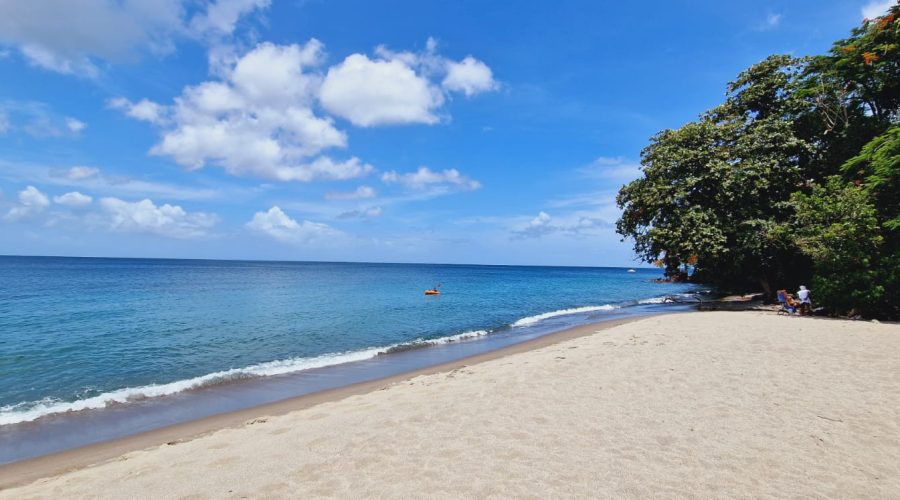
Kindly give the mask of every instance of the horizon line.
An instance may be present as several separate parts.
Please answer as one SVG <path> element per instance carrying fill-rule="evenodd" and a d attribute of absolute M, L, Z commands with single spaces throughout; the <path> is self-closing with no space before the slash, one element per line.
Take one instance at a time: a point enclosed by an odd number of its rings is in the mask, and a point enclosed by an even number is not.
<path fill-rule="evenodd" d="M 595 266 L 579 265 L 524 264 L 492 264 L 460 263 L 422 262 L 392 262 L 305 260 L 261 259 L 244 259 L 173 257 L 143 257 L 80 255 L 30 255 L 0 254 L 0 258 L 57 258 L 80 259 L 101 259 L 164 260 L 189 261 L 238 262 L 286 263 L 309 264 L 372 264 L 458 266 L 505 267 L 545 267 L 568 268 L 583 268 L 636 269 L 655 270 L 655 267 L 631 266 L 621 266 L 599 265 Z"/>

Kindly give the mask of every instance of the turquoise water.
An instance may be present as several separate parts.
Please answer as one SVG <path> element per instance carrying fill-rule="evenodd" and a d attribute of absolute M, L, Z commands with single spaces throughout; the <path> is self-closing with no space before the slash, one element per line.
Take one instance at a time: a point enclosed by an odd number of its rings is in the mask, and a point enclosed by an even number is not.
<path fill-rule="evenodd" d="M 583 268 L 392 264 L 317 263 L 25 257 L 0 257 L 0 425 L 30 421 L 48 415 L 173 394 L 236 380 L 270 376 L 371 358 L 383 353 L 448 342 L 474 342 L 494 334 L 513 335 L 550 324 L 561 326 L 600 318 L 607 312 L 641 303 L 659 302 L 659 297 L 690 292 L 691 286 L 653 283 L 660 271 L 643 269 L 631 274 L 620 268 Z M 440 281 L 441 296 L 425 297 L 423 291 Z"/>

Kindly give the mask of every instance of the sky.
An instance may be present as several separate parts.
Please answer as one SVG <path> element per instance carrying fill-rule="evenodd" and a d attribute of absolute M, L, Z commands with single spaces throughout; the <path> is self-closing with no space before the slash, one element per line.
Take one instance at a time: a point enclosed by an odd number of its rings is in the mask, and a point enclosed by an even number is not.
<path fill-rule="evenodd" d="M 640 2 L 535 1 L 119 0 L 0 0 L 0 255 L 34 255 L 597 266 L 638 266 L 630 244 L 615 233 L 617 189 L 640 174 L 640 151 L 657 131 L 681 126 L 722 101 L 726 86 L 741 70 L 771 54 L 819 55 L 863 20 L 886 11 L 892 0 L 678 1 Z"/>

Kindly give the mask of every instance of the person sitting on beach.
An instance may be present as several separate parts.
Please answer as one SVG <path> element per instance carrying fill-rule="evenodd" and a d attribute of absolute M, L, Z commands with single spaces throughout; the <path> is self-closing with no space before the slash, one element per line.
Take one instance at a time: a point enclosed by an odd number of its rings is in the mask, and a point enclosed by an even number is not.
<path fill-rule="evenodd" d="M 805 315 L 811 313 L 811 303 L 810 296 L 811 292 L 804 285 L 800 285 L 797 295 L 799 299 L 799 310 L 801 315 Z"/>
<path fill-rule="evenodd" d="M 777 300 L 782 304 L 783 310 L 790 314 L 794 314 L 799 306 L 799 302 L 790 294 L 784 289 L 777 290 Z"/>

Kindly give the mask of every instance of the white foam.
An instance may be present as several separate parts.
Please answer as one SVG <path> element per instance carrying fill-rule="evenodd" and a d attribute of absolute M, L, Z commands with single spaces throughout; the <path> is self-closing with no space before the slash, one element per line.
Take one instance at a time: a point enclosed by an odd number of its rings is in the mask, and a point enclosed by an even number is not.
<path fill-rule="evenodd" d="M 521 327 L 530 326 L 547 319 L 562 316 L 580 313 L 599 311 L 607 311 L 617 309 L 620 307 L 615 305 L 605 304 L 607 305 L 595 306 L 588 306 L 564 309 L 540 314 L 523 318 L 518 320 L 511 325 L 513 327 Z"/>
<path fill-rule="evenodd" d="M 659 304 L 664 303 L 670 298 L 667 296 L 662 296 L 660 297 L 656 297 L 645 299 L 639 300 L 637 304 Z"/>
<path fill-rule="evenodd" d="M 0 425 L 32 421 L 45 415 L 101 408 L 114 404 L 175 394 L 184 391 L 234 380 L 283 374 L 373 358 L 385 349 L 379 348 L 371 348 L 357 351 L 324 355 L 311 358 L 294 358 L 263 363 L 243 368 L 226 370 L 188 379 L 162 384 L 153 384 L 137 387 L 130 387 L 104 393 L 93 397 L 70 402 L 48 399 L 26 404 L 20 404 L 0 407 Z"/>
<path fill-rule="evenodd" d="M 470 331 L 445 337 L 430 340 L 426 342 L 436 345 L 445 344 L 481 337 L 490 333 L 488 330 L 478 330 L 474 331 Z"/>
<path fill-rule="evenodd" d="M 138 387 L 118 389 L 89 398 L 68 402 L 50 398 L 0 407 L 0 426 L 5 425 L 32 421 L 47 415 L 102 408 L 115 404 L 170 395 L 185 391 L 235 380 L 284 374 L 369 359 L 407 345 L 431 345 L 446 344 L 479 337 L 489 334 L 487 330 L 476 330 L 434 339 L 419 339 L 412 342 L 325 355 L 309 358 L 294 358 L 257 364 L 242 368 L 226 370 L 188 379 L 162 384 L 152 384 Z"/>

